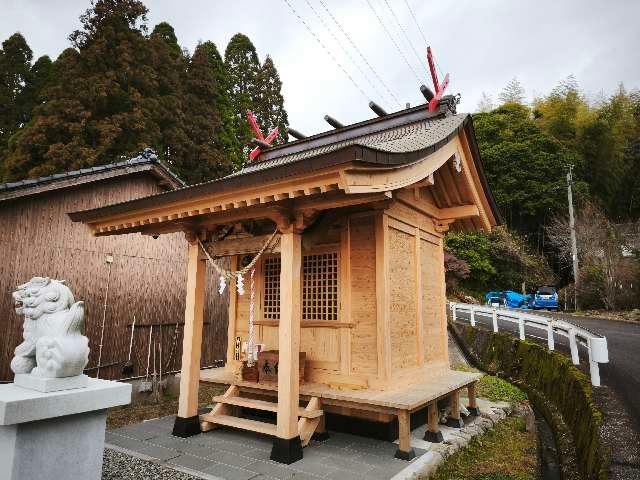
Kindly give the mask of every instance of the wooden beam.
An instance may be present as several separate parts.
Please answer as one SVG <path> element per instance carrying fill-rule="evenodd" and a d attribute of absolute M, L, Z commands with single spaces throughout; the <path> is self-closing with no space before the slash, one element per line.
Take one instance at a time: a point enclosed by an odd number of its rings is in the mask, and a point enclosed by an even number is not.
<path fill-rule="evenodd" d="M 304 411 L 310 416 L 310 412 L 321 413 L 320 415 L 316 415 L 312 417 L 306 415 L 301 418 L 298 423 L 298 427 L 299 435 L 301 439 L 301 443 L 303 447 L 307 445 L 320 422 L 322 416 L 324 416 L 321 410 L 321 403 L 319 397 L 312 397 Z"/>
<path fill-rule="evenodd" d="M 478 178 L 478 174 L 473 163 L 473 157 L 468 144 L 465 133 L 461 133 L 461 145 L 465 154 L 462 158 L 462 167 L 463 173 L 467 180 L 474 201 L 480 208 L 480 223 L 486 231 L 490 231 L 492 223 L 488 216 L 493 214 L 489 206 L 487 198 L 482 186 L 481 186 Z M 495 218 L 493 220 L 495 224 Z"/>
<path fill-rule="evenodd" d="M 444 208 L 440 210 L 439 214 L 441 219 L 460 219 L 476 217 L 480 216 L 480 212 L 476 204 L 468 204 L 452 207 Z"/>
<path fill-rule="evenodd" d="M 397 416 L 398 420 L 399 434 L 398 441 L 399 439 L 399 448 L 400 452 L 407 453 L 412 452 L 410 441 L 410 416 L 408 410 L 399 410 Z"/>
<path fill-rule="evenodd" d="M 228 322 L 227 345 L 227 359 L 226 366 L 234 369 L 240 363 L 235 360 L 235 344 L 236 328 L 237 306 L 237 290 L 233 284 L 227 286 L 229 293 Z M 238 261 L 237 255 L 230 258 L 230 271 L 237 271 Z"/>
<path fill-rule="evenodd" d="M 230 413 L 230 409 L 229 405 L 218 400 L 218 402 L 209 413 L 202 416 L 200 425 L 203 432 L 210 431 L 218 426 L 207 419 L 207 417 L 211 418 L 212 416 L 217 415 L 227 415 Z M 239 388 L 234 385 L 230 385 L 227 390 L 221 397 L 225 399 L 232 398 L 239 394 Z"/>
<path fill-rule="evenodd" d="M 226 239 L 215 242 L 211 242 L 205 245 L 209 254 L 214 257 L 222 257 L 234 255 L 243 255 L 258 252 L 271 237 L 271 233 L 252 237 L 242 238 L 236 238 Z M 272 245 L 268 250 L 269 253 L 277 253 L 280 251 L 279 246 L 279 236 L 277 233 L 270 245 Z"/>
<path fill-rule="evenodd" d="M 468 392 L 468 396 L 469 402 L 468 406 L 471 408 L 475 409 L 477 408 L 476 387 L 476 382 L 469 384 L 467 388 Z"/>
<path fill-rule="evenodd" d="M 375 218 L 375 232 L 376 250 L 375 254 L 376 268 L 376 280 L 377 346 L 378 377 L 383 381 L 388 381 L 391 377 L 391 350 L 389 326 L 388 324 L 390 303 L 389 298 L 388 276 L 389 272 L 389 259 L 388 216 L 382 213 Z"/>
<path fill-rule="evenodd" d="M 424 214 L 436 219 L 458 219 L 476 217 L 481 214 L 476 204 L 469 204 L 450 207 L 440 208 L 422 199 L 417 199 L 407 191 L 399 191 L 395 198 L 401 203 L 417 210 Z"/>
<path fill-rule="evenodd" d="M 432 402 L 428 407 L 428 417 L 427 430 L 434 433 L 439 431 L 439 414 L 437 406 L 437 402 Z"/>
<path fill-rule="evenodd" d="M 279 364 L 278 369 L 278 399 L 277 422 L 277 437 L 288 440 L 298 436 L 298 419 L 297 414 L 299 402 L 299 361 L 300 339 L 301 305 L 301 269 L 302 263 L 301 236 L 292 229 L 281 234 L 280 310 L 280 319 L 278 331 Z"/>
<path fill-rule="evenodd" d="M 450 401 L 451 413 L 448 415 L 455 420 L 460 420 L 460 390 L 456 390 L 451 393 Z"/>
<path fill-rule="evenodd" d="M 205 280 L 206 262 L 199 259 L 199 244 L 191 241 L 188 246 L 187 282 L 186 291 L 185 319 L 180 384 L 180 392 L 178 410 L 178 417 L 187 418 L 196 416 L 198 407 L 198 393 L 201 353 Z"/>
<path fill-rule="evenodd" d="M 415 244 L 415 255 L 414 259 L 415 263 L 416 289 L 416 328 L 417 356 L 416 361 L 417 365 L 422 365 L 424 362 L 424 329 L 423 306 L 422 297 L 423 293 L 422 280 L 421 240 L 420 228 L 416 227 L 414 240 Z"/>

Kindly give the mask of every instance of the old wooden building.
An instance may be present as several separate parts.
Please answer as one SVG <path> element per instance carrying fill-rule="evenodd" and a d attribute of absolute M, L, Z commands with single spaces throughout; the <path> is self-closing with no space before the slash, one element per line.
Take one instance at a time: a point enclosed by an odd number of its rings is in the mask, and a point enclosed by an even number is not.
<path fill-rule="evenodd" d="M 15 347 L 22 341 L 22 318 L 15 315 L 11 291 L 34 276 L 46 276 L 67 281 L 77 299 L 84 301 L 87 307 L 86 330 L 91 350 L 87 373 L 96 376 L 102 336 L 101 378 L 122 378 L 123 363 L 127 362 L 132 322 L 136 317 L 132 354 L 133 372 L 125 376 L 146 374 L 150 338 L 156 354 L 156 372 L 160 369 L 160 344 L 163 352 L 163 372 L 179 369 L 184 315 L 186 269 L 186 243 L 182 234 L 126 239 L 117 237 L 95 238 L 85 228 L 70 221 L 67 212 L 125 201 L 183 187 L 183 183 L 154 157 L 148 152 L 142 156 L 120 163 L 57 174 L 47 177 L 0 185 L 0 313 L 3 333 L 0 337 L 0 379 L 7 381 L 13 378 L 9 365 Z M 205 310 L 204 338 L 207 345 L 202 358 L 202 366 L 211 365 L 225 355 L 226 313 L 226 298 L 209 294 Z"/>
<path fill-rule="evenodd" d="M 468 389 L 471 410 L 476 409 L 474 391 L 479 374 L 451 371 L 448 365 L 443 254 L 443 236 L 447 230 L 488 231 L 500 221 L 484 177 L 470 115 L 453 114 L 445 103 L 432 113 L 423 105 L 344 127 L 265 150 L 240 172 L 219 180 L 155 196 L 71 214 L 73 220 L 85 222 L 98 238 L 134 233 L 164 236 L 184 231 L 189 242 L 186 323 L 179 410 L 173 434 L 185 436 L 222 425 L 264 433 L 275 437 L 271 458 L 288 464 L 302 458 L 302 448 L 314 433 L 323 434 L 327 415 L 397 427 L 399 432 L 398 458 L 412 458 L 409 435 L 411 415 L 428 412 L 430 440 L 439 440 L 436 401 L 445 398 L 451 399 L 451 426 L 460 425 L 459 390 Z M 231 257 L 231 272 L 219 272 L 228 280 L 243 275 L 244 287 L 231 283 L 226 367 L 200 371 L 205 268 L 210 257 Z M 225 395 L 216 398 L 213 411 L 199 417 L 197 410 L 198 381 L 230 385 Z M 235 416 L 238 407 L 277 412 L 277 425 Z M 250 359 L 258 348 L 258 371 L 251 371 Z"/>

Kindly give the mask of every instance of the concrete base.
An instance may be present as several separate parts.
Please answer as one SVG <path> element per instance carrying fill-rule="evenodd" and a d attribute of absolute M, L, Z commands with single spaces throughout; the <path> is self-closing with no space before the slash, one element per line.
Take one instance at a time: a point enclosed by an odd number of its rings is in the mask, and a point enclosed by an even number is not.
<path fill-rule="evenodd" d="M 179 437 L 185 438 L 201 433 L 200 423 L 199 416 L 195 415 L 196 416 L 183 418 L 178 416 L 175 417 L 173 430 L 172 431 L 172 435 Z"/>
<path fill-rule="evenodd" d="M 448 427 L 455 428 L 462 428 L 464 427 L 464 423 L 462 419 L 460 418 L 455 419 L 455 418 L 451 417 L 447 418 L 446 424 Z"/>
<path fill-rule="evenodd" d="M 273 461 L 286 464 L 290 464 L 302 459 L 303 454 L 300 436 L 295 437 L 290 439 L 284 439 L 277 437 L 274 438 L 270 459 Z"/>
<path fill-rule="evenodd" d="M 423 440 L 433 443 L 440 443 L 444 442 L 444 438 L 443 435 L 441 431 L 434 432 L 427 430 L 424 435 Z"/>
<path fill-rule="evenodd" d="M 77 376 L 58 378 L 44 378 L 29 374 L 16 374 L 14 380 L 14 385 L 25 388 L 45 393 L 86 387 L 89 382 L 89 377 L 83 374 Z"/>
<path fill-rule="evenodd" d="M 329 439 L 330 437 L 329 433 L 325 430 L 324 432 L 314 432 L 312 435 L 312 440 L 316 441 L 317 442 L 323 442 Z"/>
<path fill-rule="evenodd" d="M 415 458 L 416 456 L 415 452 L 413 448 L 412 448 L 408 451 L 403 451 L 399 449 L 398 448 L 395 454 L 395 458 L 407 461 L 409 461 Z"/>
<path fill-rule="evenodd" d="M 11 384 L 0 385 L 0 476 L 0 480 L 15 480 L 24 479 L 43 480 L 52 478 L 69 480 L 100 479 L 101 474 L 106 422 L 106 409 L 113 406 L 129 404 L 131 394 L 131 385 L 103 380 L 89 379 L 87 387 L 83 388 L 45 393 L 27 389 Z"/>
<path fill-rule="evenodd" d="M 474 416 L 480 416 L 480 409 L 477 407 L 467 407 L 467 409 L 469 413 L 469 415 Z"/>

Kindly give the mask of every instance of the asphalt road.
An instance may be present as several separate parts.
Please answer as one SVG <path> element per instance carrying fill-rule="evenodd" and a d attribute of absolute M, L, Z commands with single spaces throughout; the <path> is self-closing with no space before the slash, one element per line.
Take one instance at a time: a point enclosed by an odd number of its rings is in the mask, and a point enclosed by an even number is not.
<path fill-rule="evenodd" d="M 608 320 L 592 317 L 579 317 L 560 313 L 534 312 L 546 316 L 551 315 L 607 337 L 609 364 L 600 364 L 601 387 L 593 387 L 594 399 L 604 413 L 605 423 L 602 433 L 603 440 L 610 446 L 612 454 L 611 479 L 640 479 L 640 324 Z M 557 350 L 569 354 L 568 338 L 556 334 L 554 338 Z M 526 326 L 526 336 L 534 336 L 546 342 L 546 331 Z M 518 325 L 499 322 L 500 331 L 506 330 L 518 335 Z M 587 351 L 580 347 L 580 360 L 582 369 L 588 374 Z M 492 328 L 491 317 L 486 317 L 476 314 L 476 322 Z M 468 322 L 468 315 L 460 312 L 457 315 Z"/>

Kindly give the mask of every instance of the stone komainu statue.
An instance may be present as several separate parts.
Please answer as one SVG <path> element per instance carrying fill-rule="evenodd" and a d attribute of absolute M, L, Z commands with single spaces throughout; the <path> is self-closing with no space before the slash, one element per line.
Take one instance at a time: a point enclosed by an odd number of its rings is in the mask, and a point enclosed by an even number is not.
<path fill-rule="evenodd" d="M 29 282 L 19 286 L 13 295 L 16 314 L 24 316 L 23 333 L 23 342 L 16 347 L 11 364 L 12 371 L 16 374 L 30 374 L 47 378 L 67 377 L 81 375 L 88 361 L 88 339 L 82 333 L 84 322 L 84 305 L 82 301 L 76 302 L 70 289 L 61 281 L 43 277 L 34 277 Z"/>

